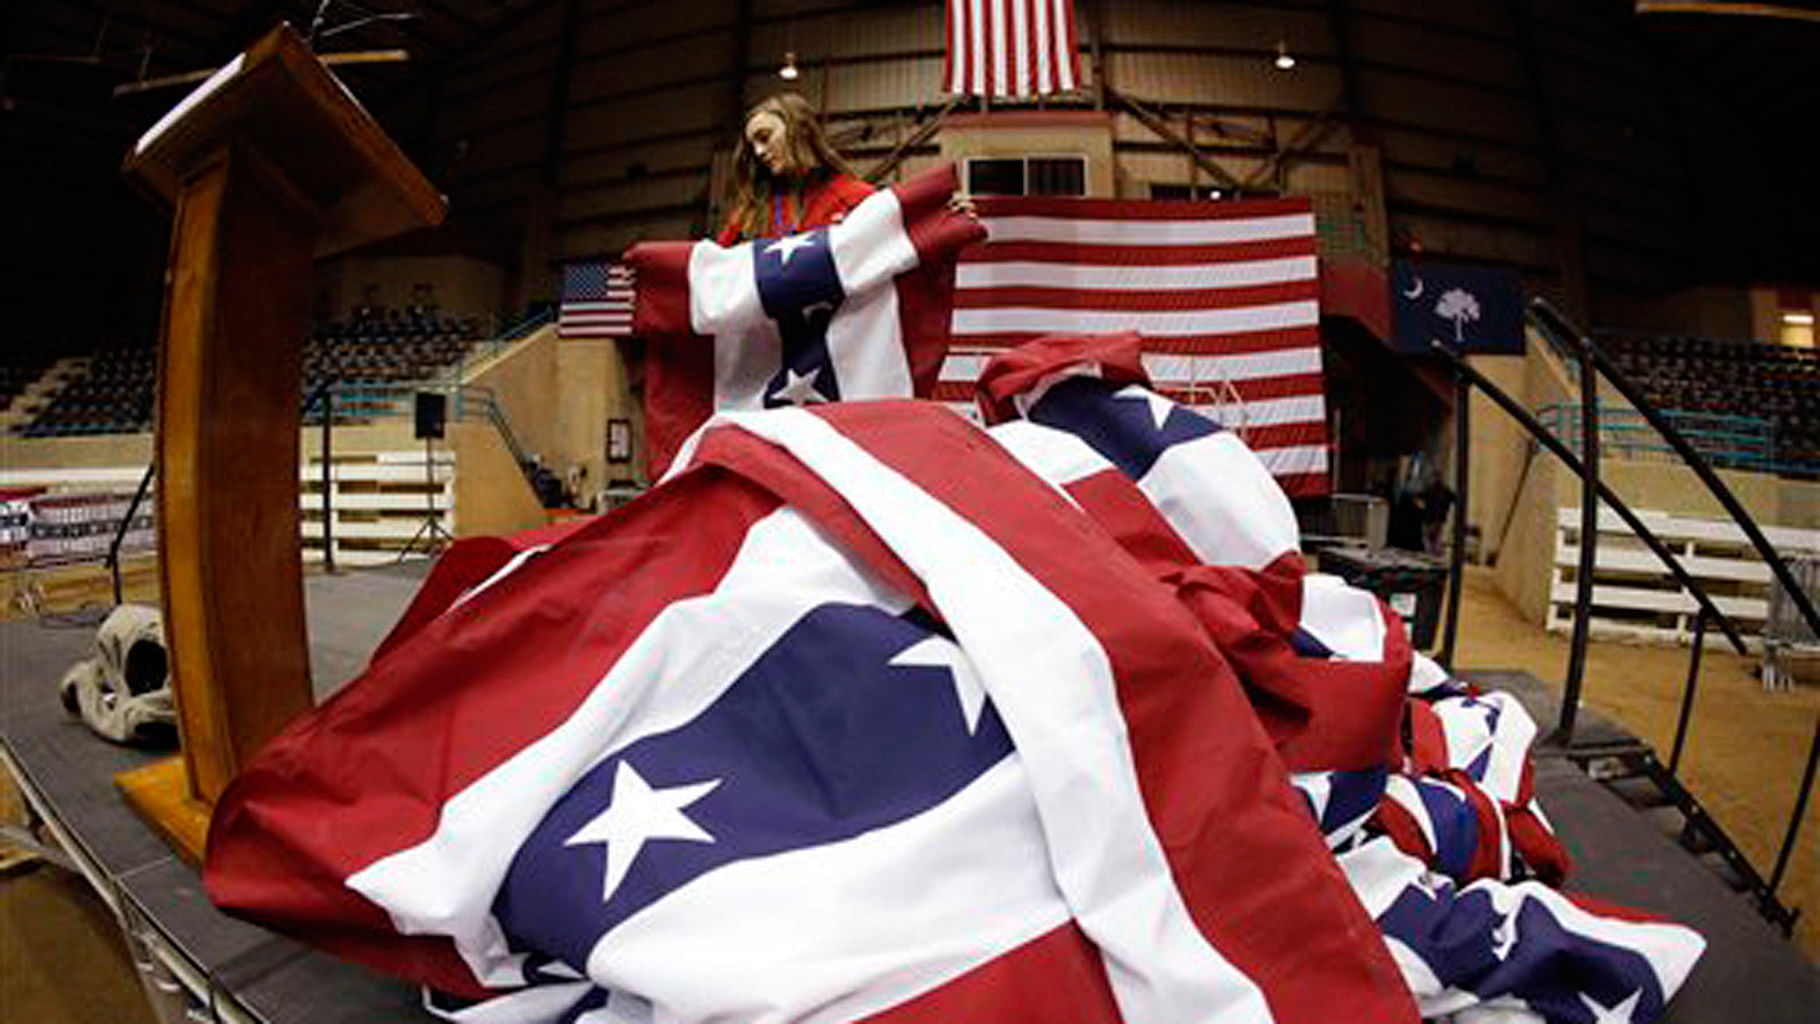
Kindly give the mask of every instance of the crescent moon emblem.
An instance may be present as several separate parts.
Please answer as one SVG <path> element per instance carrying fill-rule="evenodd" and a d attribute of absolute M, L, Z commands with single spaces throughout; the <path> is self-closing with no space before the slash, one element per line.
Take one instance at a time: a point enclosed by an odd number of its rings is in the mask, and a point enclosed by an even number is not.
<path fill-rule="evenodd" d="M 1423 290 L 1423 283 L 1420 276 L 1413 277 L 1413 285 L 1412 290 L 1404 293 L 1404 297 L 1414 300 L 1420 297 Z"/>

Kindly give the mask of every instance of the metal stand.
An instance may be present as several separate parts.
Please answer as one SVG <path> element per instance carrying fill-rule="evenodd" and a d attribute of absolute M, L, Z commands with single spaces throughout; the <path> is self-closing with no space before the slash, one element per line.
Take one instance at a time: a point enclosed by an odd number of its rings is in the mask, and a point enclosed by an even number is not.
<path fill-rule="evenodd" d="M 424 554 L 432 554 L 446 543 L 452 543 L 456 538 L 441 525 L 442 510 L 436 506 L 435 472 L 433 458 L 433 437 L 425 436 L 426 513 L 424 521 L 419 528 L 398 555 L 397 562 L 402 562 L 416 551 L 422 541 Z"/>

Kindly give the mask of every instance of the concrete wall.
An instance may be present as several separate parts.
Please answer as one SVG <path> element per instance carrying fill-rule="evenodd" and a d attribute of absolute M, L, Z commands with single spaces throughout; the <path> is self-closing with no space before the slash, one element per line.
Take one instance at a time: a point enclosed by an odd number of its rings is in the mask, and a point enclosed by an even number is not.
<path fill-rule="evenodd" d="M 492 389 L 526 455 L 536 454 L 552 471 L 565 476 L 575 469 L 583 471 L 580 498 L 584 499 L 610 483 L 631 481 L 637 461 L 609 466 L 606 460 L 607 421 L 632 416 L 625 369 L 616 347 L 605 339 L 559 339 L 549 326 L 504 350 L 498 357 L 473 369 L 463 383 Z"/>
<path fill-rule="evenodd" d="M 1494 579 L 1499 589 L 1529 621 L 1540 624 L 1545 620 L 1552 571 L 1554 510 L 1562 505 L 1558 482 L 1566 473 L 1553 457 L 1538 456 L 1517 497 L 1501 547 L 1496 552 Z"/>
<path fill-rule="evenodd" d="M 0 469 L 15 470 L 46 468 L 114 468 L 146 465 L 153 458 L 154 434 L 140 434 L 53 438 L 29 438 L 7 437 L 0 445 Z M 422 442 L 414 438 L 412 423 L 407 417 L 370 424 L 334 427 L 331 448 L 336 453 L 358 454 L 420 447 Z M 307 428 L 300 431 L 300 451 L 307 457 L 315 457 L 321 450 L 321 429 Z"/>
<path fill-rule="evenodd" d="M 580 466 L 584 471 L 576 497 L 583 499 L 609 485 L 632 483 L 637 467 L 643 465 L 643 453 L 635 452 L 631 461 L 610 464 L 606 458 L 608 420 L 633 418 L 633 401 L 629 390 L 625 365 L 615 344 L 605 339 L 564 339 L 557 342 L 556 362 L 562 397 L 557 433 L 558 447 L 567 465 Z"/>
<path fill-rule="evenodd" d="M 1468 523 L 1480 530 L 1479 560 L 1486 561 L 1496 553 L 1518 497 L 1517 488 L 1524 484 L 1524 464 L 1528 458 L 1529 434 L 1481 392 L 1474 389 L 1470 410 L 1472 429 L 1469 492 L 1467 506 Z M 1469 364 L 1531 411 L 1552 404 L 1575 401 L 1575 386 L 1547 344 L 1532 334 L 1523 356 L 1475 356 Z M 1450 420 L 1441 430 L 1450 446 L 1453 428 Z"/>
<path fill-rule="evenodd" d="M 110 468 L 136 466 L 142 467 L 151 461 L 153 450 L 153 434 L 108 435 L 56 438 L 27 438 L 8 436 L 0 440 L 0 469 L 13 470 L 49 468 Z"/>
<path fill-rule="evenodd" d="M 493 318 L 504 309 L 504 270 L 493 264 L 464 256 L 356 255 L 327 261 L 316 268 L 313 312 L 319 317 L 347 321 L 355 309 L 368 302 L 387 309 L 405 309 L 423 294 L 447 316 L 481 318 L 489 334 Z"/>
<path fill-rule="evenodd" d="M 510 534 L 546 525 L 544 510 L 504 442 L 490 424 L 456 423 L 449 427 L 449 444 L 456 453 L 455 502 L 456 534 L 462 537 Z"/>
<path fill-rule="evenodd" d="M 1469 412 L 1472 430 L 1469 490 L 1467 506 L 1468 522 L 1481 530 L 1480 552 L 1485 552 L 1496 540 L 1524 467 L 1527 433 L 1479 390 L 1473 390 Z M 1525 356 L 1482 356 L 1469 359 L 1472 366 L 1502 389 L 1516 396 L 1527 395 Z"/>

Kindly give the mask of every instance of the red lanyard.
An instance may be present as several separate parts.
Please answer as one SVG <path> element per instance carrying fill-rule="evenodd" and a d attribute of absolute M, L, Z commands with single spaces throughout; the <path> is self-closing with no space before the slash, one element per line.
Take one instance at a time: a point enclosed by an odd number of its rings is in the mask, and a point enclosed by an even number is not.
<path fill-rule="evenodd" d="M 797 229 L 795 218 L 785 221 L 785 208 L 787 196 L 783 193 L 779 192 L 772 195 L 773 229 L 776 237 L 781 237 L 787 234 L 795 233 Z"/>

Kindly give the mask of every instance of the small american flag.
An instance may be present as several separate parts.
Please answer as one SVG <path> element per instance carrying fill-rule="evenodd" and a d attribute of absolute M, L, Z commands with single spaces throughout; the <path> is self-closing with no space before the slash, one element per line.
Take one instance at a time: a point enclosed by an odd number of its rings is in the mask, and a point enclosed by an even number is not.
<path fill-rule="evenodd" d="M 631 333 L 634 290 L 630 268 L 608 260 L 591 260 L 566 264 L 563 268 L 563 286 L 559 310 L 558 333 L 560 337 L 628 337 Z"/>
<path fill-rule="evenodd" d="M 1144 367 L 1159 391 L 1174 400 L 1199 409 L 1242 436 L 1291 496 L 1320 495 L 1328 490 L 1328 452 L 1319 325 L 1316 243 L 1312 208 L 1305 198 L 1209 203 L 982 196 L 977 206 L 989 240 L 965 250 L 957 267 L 950 350 L 934 397 L 953 403 L 967 402 L 984 363 L 996 352 L 1047 334 L 1095 334 L 1135 330 L 1144 340 Z"/>
<path fill-rule="evenodd" d="M 947 60 L 944 77 L 948 92 L 958 94 L 1025 97 L 1075 90 L 1080 78 L 1072 0 L 947 0 Z"/>

